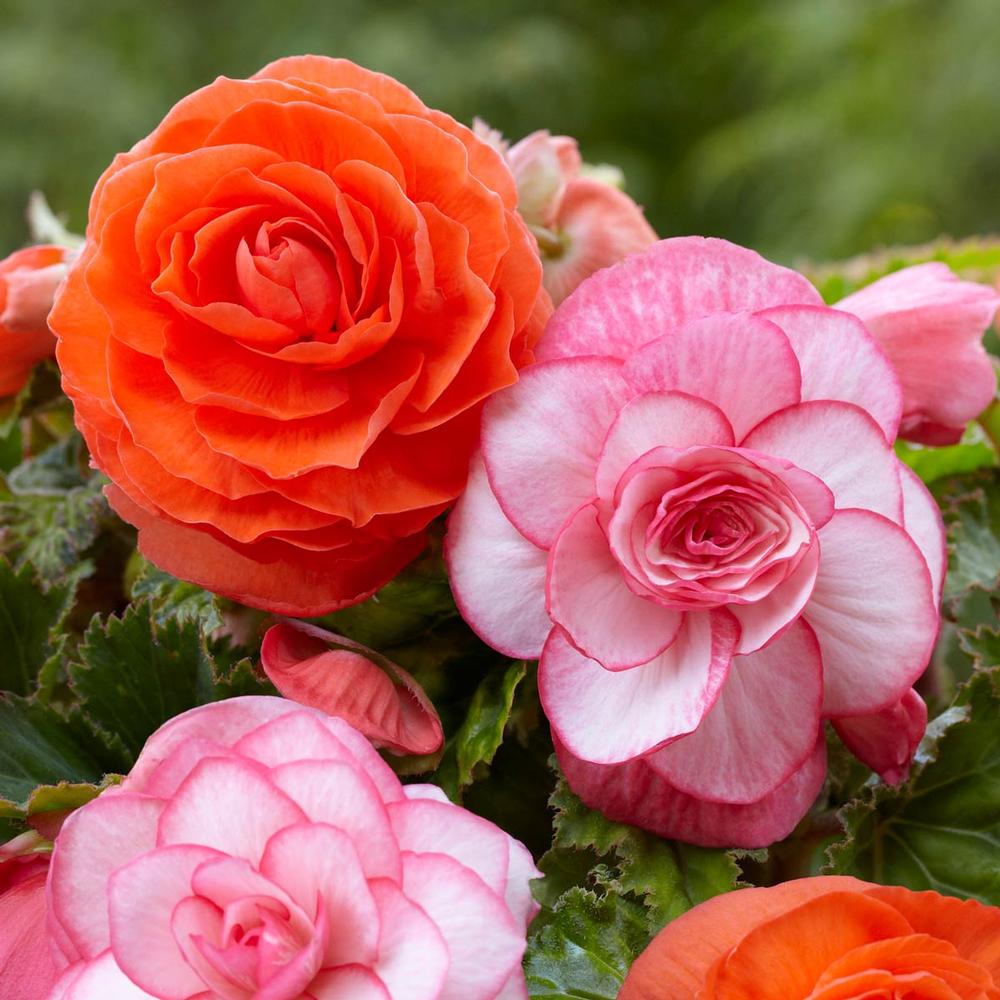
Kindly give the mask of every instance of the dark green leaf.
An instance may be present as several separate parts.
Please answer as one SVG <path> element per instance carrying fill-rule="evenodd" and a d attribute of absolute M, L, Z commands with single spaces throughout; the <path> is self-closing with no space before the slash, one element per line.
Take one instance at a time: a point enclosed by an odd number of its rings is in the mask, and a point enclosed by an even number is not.
<path fill-rule="evenodd" d="M 895 789 L 878 783 L 840 813 L 846 836 L 830 850 L 829 872 L 848 874 L 879 883 L 904 885 L 916 890 L 931 889 L 1000 906 L 1000 743 L 997 720 L 1000 716 L 1000 668 L 976 673 L 960 691 L 954 707 L 933 722 L 919 752 L 910 781 Z"/>
<path fill-rule="evenodd" d="M 4 560 L 0 559 L 0 689 L 23 695 L 30 694 L 44 664 L 62 651 L 65 640 L 57 633 L 70 608 L 73 596 L 73 587 L 69 584 L 54 585 L 46 592 L 40 587 L 30 567 L 26 566 L 17 572 Z"/>
<path fill-rule="evenodd" d="M 56 785 L 61 782 L 89 784 L 100 782 L 106 772 L 100 752 L 88 743 L 85 734 L 50 707 L 39 705 L 23 698 L 0 696 L 0 776 L 0 815 L 16 815 L 25 810 L 32 795 L 40 785 Z"/>
<path fill-rule="evenodd" d="M 104 624 L 95 616 L 77 652 L 79 661 L 69 665 L 70 680 L 86 719 L 108 747 L 123 754 L 130 764 L 151 734 L 167 720 L 196 705 L 216 699 L 213 663 L 207 652 L 197 622 L 170 620 L 160 627 L 154 623 L 149 602 L 130 606 L 121 619 L 110 615 Z"/>
<path fill-rule="evenodd" d="M 461 801 L 462 791 L 475 780 L 474 773 L 477 768 L 488 765 L 492 760 L 503 739 L 504 730 L 511 713 L 515 691 L 526 672 L 526 663 L 518 660 L 502 671 L 498 669 L 491 671 L 481 683 L 474 694 L 465 719 L 455 735 L 448 740 L 441 765 L 435 778 L 453 801 Z"/>
<path fill-rule="evenodd" d="M 978 585 L 992 591 L 1000 575 L 1000 473 L 990 470 L 947 480 L 935 488 L 941 501 L 948 534 L 949 566 L 945 587 L 946 602 L 954 598 L 970 587 Z"/>
<path fill-rule="evenodd" d="M 615 1000 L 629 967 L 648 942 L 649 936 L 643 909 L 628 898 L 615 895 L 599 895 L 580 888 L 573 888 L 562 896 L 550 920 L 530 936 L 524 964 L 529 994 L 535 1000 Z"/>
<path fill-rule="evenodd" d="M 446 573 L 436 544 L 430 552 L 407 568 L 368 600 L 315 620 L 322 626 L 338 634 L 344 635 L 371 648 L 380 650 L 421 636 L 440 622 L 457 616 Z"/>

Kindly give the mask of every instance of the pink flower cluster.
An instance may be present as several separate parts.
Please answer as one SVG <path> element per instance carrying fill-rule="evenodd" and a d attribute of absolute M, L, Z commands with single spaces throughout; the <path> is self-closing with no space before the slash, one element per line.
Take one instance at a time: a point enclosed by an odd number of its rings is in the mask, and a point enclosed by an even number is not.
<path fill-rule="evenodd" d="M 70 816 L 58 837 L 48 879 L 48 917 L 51 940 L 63 972 L 50 1000 L 209 1000 L 516 1000 L 527 996 L 520 964 L 526 926 L 536 911 L 528 881 L 538 874 L 526 849 L 494 825 L 450 803 L 435 785 L 402 785 L 364 737 L 343 721 L 281 699 L 247 697 L 195 709 L 171 721 L 152 736 L 124 785 L 102 795 Z"/>
<path fill-rule="evenodd" d="M 944 550 L 939 511 L 923 485 L 892 451 L 905 404 L 899 376 L 863 321 L 842 309 L 828 308 L 805 278 L 724 241 L 685 237 L 666 241 L 587 280 L 556 312 L 539 347 L 540 362 L 488 403 L 470 482 L 449 523 L 448 556 L 453 586 L 464 616 L 486 641 L 508 655 L 540 659 L 539 686 L 563 768 L 584 801 L 610 815 L 670 836 L 712 845 L 763 846 L 789 833 L 815 798 L 826 772 L 822 719 L 832 719 L 856 752 L 891 778 L 903 775 L 927 716 L 911 686 L 925 668 L 938 631 Z"/>

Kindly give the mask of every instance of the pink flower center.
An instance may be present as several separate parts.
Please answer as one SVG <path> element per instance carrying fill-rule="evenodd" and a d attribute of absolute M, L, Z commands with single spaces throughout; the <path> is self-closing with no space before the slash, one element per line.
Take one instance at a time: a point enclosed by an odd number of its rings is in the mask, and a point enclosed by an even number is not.
<path fill-rule="evenodd" d="M 760 601 L 793 572 L 815 541 L 814 527 L 806 510 L 782 475 L 758 464 L 754 455 L 734 449 L 696 448 L 681 452 L 660 448 L 643 456 L 629 468 L 619 484 L 608 526 L 609 539 L 631 589 L 664 605 L 684 609 Z"/>

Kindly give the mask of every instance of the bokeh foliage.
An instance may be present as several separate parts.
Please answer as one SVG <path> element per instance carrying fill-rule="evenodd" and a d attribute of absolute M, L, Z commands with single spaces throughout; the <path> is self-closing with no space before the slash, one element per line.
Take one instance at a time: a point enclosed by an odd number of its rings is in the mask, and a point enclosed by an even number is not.
<path fill-rule="evenodd" d="M 139 0 L 0 0 L 0 126 L 0 251 L 7 252 L 26 239 L 21 216 L 28 191 L 40 186 L 76 229 L 82 228 L 89 189 L 110 158 L 146 133 L 178 98 L 220 74 L 243 77 L 278 56 L 309 51 L 349 57 L 403 79 L 429 102 L 468 122 L 478 114 L 514 137 L 542 127 L 578 136 L 588 160 L 619 163 L 659 233 L 721 235 L 781 259 L 843 257 L 882 244 L 919 242 L 949 231 L 954 237 L 1000 229 L 1000 7 L 994 0 L 763 0 L 752 4 L 739 0 L 468 0 L 460 5 L 441 0 L 175 0 L 161 4 Z"/>

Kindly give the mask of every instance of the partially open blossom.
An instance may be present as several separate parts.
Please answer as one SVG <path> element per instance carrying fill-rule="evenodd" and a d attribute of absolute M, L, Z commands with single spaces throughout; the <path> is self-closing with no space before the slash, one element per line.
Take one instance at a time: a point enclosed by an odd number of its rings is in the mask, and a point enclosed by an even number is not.
<path fill-rule="evenodd" d="M 36 852 L 35 845 L 41 838 L 30 832 L 0 847 L 0 996 L 18 1000 L 46 1000 L 59 974 L 47 942 L 45 888 L 50 854 Z"/>
<path fill-rule="evenodd" d="M 905 697 L 927 663 L 938 629 L 945 546 L 939 512 L 926 489 L 892 452 L 902 404 L 899 384 L 889 361 L 858 319 L 827 307 L 806 279 L 725 241 L 687 238 L 666 241 L 588 279 L 556 312 L 538 349 L 543 360 L 488 404 L 469 486 L 451 518 L 446 546 L 453 588 L 463 616 L 486 641 L 509 656 L 540 658 L 538 684 L 564 771 L 581 798 L 612 817 L 705 845 L 761 846 L 788 834 L 815 798 L 826 770 L 822 719 L 843 720 L 885 712 Z"/>
<path fill-rule="evenodd" d="M 557 305 L 589 275 L 651 245 L 657 238 L 638 205 L 619 188 L 603 179 L 582 173 L 582 161 L 575 139 L 563 136 L 551 136 L 547 131 L 538 131 L 515 143 L 506 154 L 517 185 L 519 211 L 537 238 L 543 262 L 545 286 Z"/>
<path fill-rule="evenodd" d="M 915 892 L 899 887 L 875 885 L 847 877 L 816 877 L 763 888 L 744 889 L 714 897 L 666 926 L 634 963 L 618 996 L 619 1000 L 825 1000 L 854 1000 L 858 998 L 907 998 L 911 1000 L 998 1000 L 1000 996 L 1000 909 L 927 891 Z"/>
<path fill-rule="evenodd" d="M 0 262 L 0 396 L 15 395 L 26 383 L 35 363 L 54 355 L 56 343 L 47 322 L 56 291 L 68 271 L 68 261 L 76 252 L 62 246 L 40 245 L 18 250 Z"/>
<path fill-rule="evenodd" d="M 166 724 L 151 737 L 124 784 L 83 806 L 68 819 L 57 840 L 48 883 L 51 937 L 66 970 L 56 995 L 61 1000 L 116 998 L 259 1000 L 510 1000 L 527 997 L 520 962 L 527 924 L 535 912 L 528 881 L 537 874 L 527 849 L 492 824 L 453 804 L 433 785 L 403 785 L 362 735 L 346 723 L 279 698 L 236 698 L 192 710 Z"/>
<path fill-rule="evenodd" d="M 382 655 L 351 640 L 308 624 L 288 621 L 273 625 L 265 635 L 261 649 L 261 664 L 268 677 L 284 697 L 345 720 L 374 742 L 394 753 L 424 755 L 436 752 L 443 744 L 443 732 L 438 714 L 420 686 L 409 673 Z"/>
<path fill-rule="evenodd" d="M 108 167 L 92 197 L 86 246 L 51 314 L 65 388 L 96 465 L 110 476 L 109 501 L 119 514 L 139 528 L 139 549 L 160 568 L 245 604 L 304 617 L 362 600 L 394 575 L 424 547 L 424 528 L 462 491 L 484 398 L 517 379 L 550 310 L 535 242 L 517 213 L 514 180 L 499 154 L 452 118 L 429 108 L 398 82 L 345 61 L 309 56 L 278 60 L 247 81 L 222 78 L 179 102 L 153 132 Z"/>
<path fill-rule="evenodd" d="M 966 425 L 988 406 L 995 394 L 996 376 L 992 362 L 982 343 L 983 334 L 989 326 L 1000 303 L 1000 295 L 991 287 L 959 279 L 944 263 L 930 261 L 889 274 L 840 301 L 835 307 L 858 316 L 889 356 L 900 379 L 903 393 L 903 413 L 898 436 L 930 446 L 959 442 Z"/>

